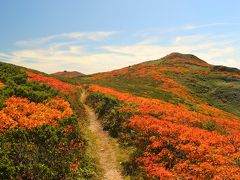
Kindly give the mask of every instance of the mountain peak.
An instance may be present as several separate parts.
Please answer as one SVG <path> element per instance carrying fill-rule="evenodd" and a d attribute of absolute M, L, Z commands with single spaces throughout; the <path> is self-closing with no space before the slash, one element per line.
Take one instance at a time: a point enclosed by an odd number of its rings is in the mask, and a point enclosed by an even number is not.
<path fill-rule="evenodd" d="M 202 60 L 196 56 L 192 54 L 184 54 L 177 52 L 173 52 L 169 54 L 162 58 L 162 59 L 166 59 L 181 58 L 188 59 L 199 60 L 204 61 Z"/>
<path fill-rule="evenodd" d="M 161 62 L 174 63 L 183 63 L 199 65 L 210 66 L 208 63 L 202 60 L 196 56 L 192 54 L 184 54 L 176 52 L 173 52 L 160 59 L 161 60 L 163 61 Z"/>
<path fill-rule="evenodd" d="M 52 75 L 64 77 L 71 78 L 82 76 L 84 76 L 86 75 L 77 71 L 68 71 L 64 70 L 66 71 L 57 72 L 52 74 Z"/>

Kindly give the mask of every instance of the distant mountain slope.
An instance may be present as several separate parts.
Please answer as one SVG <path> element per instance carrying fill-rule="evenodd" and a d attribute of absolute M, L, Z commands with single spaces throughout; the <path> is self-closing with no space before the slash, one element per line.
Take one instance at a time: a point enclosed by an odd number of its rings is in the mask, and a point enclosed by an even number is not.
<path fill-rule="evenodd" d="M 75 71 L 63 71 L 61 72 L 57 72 L 52 74 L 52 75 L 68 78 L 73 78 L 81 76 L 85 76 L 85 74 Z"/>
<path fill-rule="evenodd" d="M 217 66 L 211 65 L 197 57 L 193 55 L 189 54 L 172 53 L 158 60 L 150 61 L 120 69 L 109 72 L 93 74 L 88 76 L 74 78 L 83 83 L 92 83 L 107 87 L 113 88 L 122 92 L 129 92 L 139 96 L 159 99 L 176 104 L 177 103 L 183 103 L 193 108 L 200 102 L 204 101 L 213 106 L 236 115 L 240 116 L 240 70 L 223 66 Z"/>

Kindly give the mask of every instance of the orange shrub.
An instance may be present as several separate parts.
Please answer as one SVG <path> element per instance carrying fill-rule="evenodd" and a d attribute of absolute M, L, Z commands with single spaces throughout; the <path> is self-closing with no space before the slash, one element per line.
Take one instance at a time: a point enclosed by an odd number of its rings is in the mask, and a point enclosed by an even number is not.
<path fill-rule="evenodd" d="M 172 67 L 164 66 L 160 67 L 151 65 L 144 64 L 140 64 L 139 66 L 138 64 L 138 70 L 131 74 L 132 76 L 141 77 L 149 77 L 154 80 L 162 83 L 160 87 L 159 85 L 159 89 L 161 89 L 167 92 L 173 93 L 174 94 L 180 97 L 190 101 L 194 101 L 194 98 L 189 94 L 189 90 L 186 87 L 175 81 L 173 77 L 170 77 L 164 73 L 167 71 L 173 71 L 178 74 L 189 71 L 188 70 L 188 69 L 181 67 Z"/>
<path fill-rule="evenodd" d="M 211 65 L 205 62 L 197 61 L 189 59 L 179 58 L 174 58 L 176 59 L 169 60 L 169 62 L 176 63 L 187 63 L 199 66 L 206 67 L 210 67 Z"/>
<path fill-rule="evenodd" d="M 189 127 L 161 120 L 148 116 L 141 116 L 137 115 L 130 119 L 129 126 L 147 134 L 155 134 L 153 135 L 148 135 L 144 138 L 144 142 L 138 141 L 139 144 L 144 144 L 147 137 L 149 142 L 146 148 L 146 150 L 142 156 L 137 158 L 136 161 L 142 163 L 141 168 L 145 169 L 150 177 L 159 177 L 163 178 L 170 177 L 177 177 L 184 178 L 184 177 L 205 179 L 206 178 L 227 178 L 230 176 L 236 179 L 240 178 L 240 167 L 236 163 L 237 158 L 240 158 L 239 150 L 240 152 L 240 131 L 236 132 L 230 135 L 221 135 L 215 132 L 212 132 L 194 127 Z"/>
<path fill-rule="evenodd" d="M 152 114 L 159 115 L 161 119 L 166 120 L 177 123 L 181 123 L 187 124 L 192 126 L 201 125 L 203 121 L 215 121 L 221 125 L 230 129 L 236 129 L 240 128 L 240 118 L 233 115 L 209 106 L 203 104 L 199 106 L 204 109 L 204 114 L 193 111 L 190 111 L 187 107 L 182 104 L 176 105 L 160 100 L 141 97 L 135 96 L 129 93 L 124 93 L 108 88 L 102 87 L 98 85 L 91 85 L 90 90 L 94 91 L 98 91 L 107 94 L 111 95 L 117 98 L 121 101 L 132 103 L 134 103 L 138 106 L 137 109 L 140 112 L 144 114 Z M 213 110 L 219 113 L 213 114 Z"/>
<path fill-rule="evenodd" d="M 70 108 L 70 104 L 59 97 L 56 97 L 42 103 L 35 103 L 31 102 L 27 99 L 14 96 L 6 100 L 5 103 L 6 107 L 3 108 L 0 112 L 0 131 L 4 130 L 5 129 L 10 129 L 16 127 L 32 128 L 46 124 L 49 124 L 56 125 L 58 119 L 63 119 L 63 118 L 71 116 L 73 113 L 72 109 Z"/>
<path fill-rule="evenodd" d="M 4 82 L 3 84 L 0 80 L 0 88 L 4 86 Z"/>
<path fill-rule="evenodd" d="M 133 103 L 137 105 L 137 115 L 133 116 L 127 125 L 142 135 L 136 141 L 138 147 L 143 149 L 144 153 L 138 156 L 136 160 L 140 165 L 139 167 L 145 170 L 149 177 L 153 177 L 169 179 L 179 178 L 183 179 L 187 177 L 190 179 L 226 179 L 230 177 L 236 179 L 240 179 L 240 169 L 239 165 L 240 155 L 240 118 L 213 107 L 201 103 L 198 108 L 199 112 L 192 111 L 182 104 L 175 105 L 159 100 L 140 97 L 135 96 L 129 93 L 122 93 L 109 88 L 102 87 L 97 85 L 91 85 L 89 90 L 98 91 L 115 97 L 121 101 L 129 103 Z M 219 129 L 225 130 L 225 134 L 217 129 L 207 130 L 203 124 L 214 122 Z M 127 111 L 132 110 L 127 107 Z"/>
<path fill-rule="evenodd" d="M 224 73 L 226 75 L 231 77 L 240 79 L 240 74 L 235 72 L 219 71 L 214 71 L 213 74 L 217 74 L 222 75 Z"/>
<path fill-rule="evenodd" d="M 94 80 L 101 80 L 105 79 L 105 80 L 114 78 L 115 77 L 121 75 L 126 75 L 133 77 L 147 77 L 152 79 L 158 82 L 162 83 L 159 87 L 159 89 L 161 89 L 167 92 L 169 92 L 176 95 L 181 98 L 183 98 L 190 101 L 194 101 L 194 99 L 190 94 L 189 90 L 186 87 L 175 81 L 173 77 L 170 77 L 164 73 L 167 71 L 173 71 L 178 74 L 179 74 L 190 71 L 186 68 L 182 67 L 172 67 L 164 66 L 160 67 L 149 64 L 147 64 L 141 63 L 143 64 L 138 64 L 132 71 L 131 67 L 127 67 L 122 69 L 116 70 L 106 73 L 100 73 L 93 75 L 95 76 L 89 79 Z"/>
<path fill-rule="evenodd" d="M 73 94 L 75 92 L 75 88 L 74 85 L 67 83 L 61 81 L 57 79 L 52 77 L 48 77 L 41 74 L 37 74 L 32 72 L 27 72 L 28 76 L 30 76 L 31 77 L 27 79 L 30 81 L 33 81 L 49 85 L 50 86 L 54 89 L 66 94 Z"/>

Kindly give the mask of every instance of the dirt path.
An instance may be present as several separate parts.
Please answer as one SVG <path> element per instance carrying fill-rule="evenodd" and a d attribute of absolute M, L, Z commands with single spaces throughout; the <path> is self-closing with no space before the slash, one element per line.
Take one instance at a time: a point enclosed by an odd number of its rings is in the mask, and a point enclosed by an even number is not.
<path fill-rule="evenodd" d="M 99 161 L 101 167 L 103 171 L 103 180 L 123 180 L 123 178 L 117 168 L 117 164 L 116 153 L 111 143 L 111 141 L 109 135 L 104 131 L 103 130 L 102 126 L 98 120 L 96 115 L 94 111 L 88 106 L 85 103 L 84 106 L 88 116 L 90 122 L 89 127 L 90 132 L 92 133 L 95 138 L 95 143 L 96 153 L 99 158 L 100 163 Z M 86 92 L 84 90 L 81 97 L 81 101 L 84 103 L 87 96 Z"/>

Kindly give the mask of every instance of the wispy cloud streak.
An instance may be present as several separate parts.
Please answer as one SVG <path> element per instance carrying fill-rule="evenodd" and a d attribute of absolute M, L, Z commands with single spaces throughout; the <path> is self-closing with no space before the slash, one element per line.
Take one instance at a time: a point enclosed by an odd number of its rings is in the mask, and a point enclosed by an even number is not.
<path fill-rule="evenodd" d="M 207 28 L 221 26 L 232 25 L 232 23 L 223 22 L 221 23 L 213 23 L 205 24 L 197 25 L 193 25 L 189 24 L 191 25 L 186 25 L 181 28 L 184 30 L 192 30 L 196 29 Z"/>
<path fill-rule="evenodd" d="M 28 40 L 18 41 L 14 44 L 21 47 L 24 46 L 30 47 L 33 46 L 37 46 L 41 45 L 55 41 L 65 41 L 63 42 L 69 41 L 84 40 L 99 41 L 107 38 L 117 33 L 116 31 L 111 31 L 113 32 L 76 32 L 64 33 L 52 35 L 45 37 Z"/>

